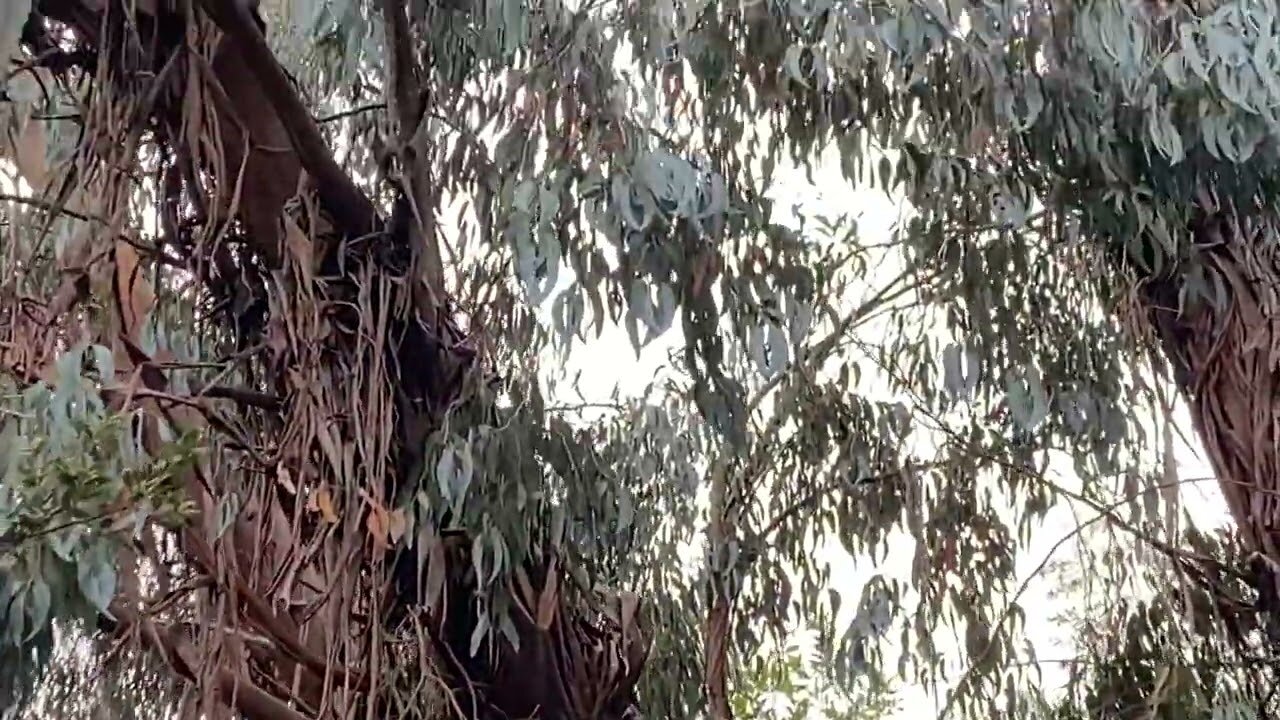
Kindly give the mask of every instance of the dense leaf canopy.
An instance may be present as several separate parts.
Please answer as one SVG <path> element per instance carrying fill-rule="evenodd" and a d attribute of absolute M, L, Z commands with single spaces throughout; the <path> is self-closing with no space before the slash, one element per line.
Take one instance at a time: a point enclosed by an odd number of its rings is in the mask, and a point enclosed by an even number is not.
<path fill-rule="evenodd" d="M 822 683 L 877 692 L 891 678 L 938 693 L 942 715 L 976 718 L 1147 710 L 1164 717 L 1271 704 L 1267 640 L 1276 481 L 1276 157 L 1280 126 L 1280 13 L 1274 2 L 691 0 L 412 0 L 284 0 L 259 6 L 268 45 L 237 2 L 8 1 L 0 11 L 0 55 L 11 57 L 0 114 L 6 130 L 0 325 L 0 587 L 5 625 L 5 678 L 29 713 L 79 716 L 100 666 L 131 693 L 107 717 L 162 717 L 171 706 L 232 703 L 247 717 L 340 717 L 377 710 L 397 718 L 476 713 L 462 676 L 510 689 L 543 671 L 542 637 L 620 637 L 619 666 L 555 655 L 569 717 L 614 717 L 618 692 L 651 717 L 724 717 L 756 707 L 753 687 L 799 628 L 813 631 Z M 1079 520 L 1065 540 L 1083 554 L 1076 598 L 1102 586 L 1110 599 L 1077 618 L 1082 650 L 1066 697 L 1045 688 L 1027 628 L 1045 619 L 1029 596 L 1046 518 L 1070 508 Z M 1182 506 L 1175 415 L 1189 412 L 1238 531 L 1196 531 Z M 587 397 L 573 368 L 607 376 L 621 347 L 657 369 L 631 392 Z M 901 214 L 880 234 L 855 209 L 808 201 L 854 187 L 888 194 Z M 874 571 L 852 596 L 833 591 L 849 556 Z M 264 696 L 222 690 L 234 675 Z M 47 659 L 88 653 L 87 667 Z"/>

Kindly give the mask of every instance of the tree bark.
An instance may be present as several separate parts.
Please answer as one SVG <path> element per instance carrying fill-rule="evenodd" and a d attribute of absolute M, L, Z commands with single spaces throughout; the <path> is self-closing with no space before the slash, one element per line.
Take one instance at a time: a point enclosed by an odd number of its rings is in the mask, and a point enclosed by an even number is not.
<path fill-rule="evenodd" d="M 1211 302 L 1191 300 L 1179 311 L 1180 286 L 1171 281 L 1155 281 L 1148 286 L 1145 295 L 1164 353 L 1190 407 L 1191 420 L 1220 483 L 1221 490 L 1234 521 L 1249 547 L 1280 563 L 1280 407 L 1277 371 L 1280 367 L 1280 265 L 1273 241 L 1244 235 L 1237 223 L 1227 238 L 1218 230 L 1203 230 L 1197 240 L 1206 250 L 1201 258 L 1208 272 L 1218 274 L 1225 288 L 1226 305 L 1215 308 Z"/>

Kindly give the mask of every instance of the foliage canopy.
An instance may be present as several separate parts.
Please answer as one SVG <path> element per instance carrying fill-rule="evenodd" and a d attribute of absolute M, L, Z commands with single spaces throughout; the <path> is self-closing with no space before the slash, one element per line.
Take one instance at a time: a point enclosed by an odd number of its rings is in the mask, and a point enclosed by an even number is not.
<path fill-rule="evenodd" d="M 4 195 L 0 522 L 4 642 L 18 704 L 43 711 L 84 697 L 35 690 L 58 649 L 94 633 L 97 663 L 169 688 L 127 711 L 151 718 L 178 701 L 205 710 L 227 703 L 249 718 L 501 716 L 731 716 L 730 686 L 800 626 L 814 630 L 826 680 L 847 688 L 895 675 L 945 693 L 944 716 L 1017 717 L 1057 710 L 1039 691 L 1025 602 L 1031 536 L 1055 507 L 1090 513 L 1073 535 L 1108 528 L 1081 547 L 1114 591 L 1160 590 L 1153 602 L 1120 607 L 1097 652 L 1109 661 L 1081 702 L 1096 708 L 1105 685 L 1147 687 L 1146 708 L 1177 713 L 1188 687 L 1202 709 L 1255 704 L 1270 670 L 1244 661 L 1265 644 L 1275 547 L 1276 213 L 1280 12 L 1269 0 L 1167 4 L 1117 0 L 721 1 L 291 0 L 287 2 L 22 0 L 0 8 L 0 54 L 11 58 L 0 110 L 13 177 Z M 1189 532 L 1173 450 L 1175 394 L 1184 398 L 1239 533 Z M 568 364 L 621 332 L 636 352 L 671 353 L 639 395 L 575 402 Z M 905 200 L 888 239 L 860 233 L 857 213 L 816 213 L 793 200 L 808 183 L 871 187 Z M 879 565 L 856 598 L 831 592 L 833 547 Z M 138 641 L 106 653 L 102 636 Z"/>

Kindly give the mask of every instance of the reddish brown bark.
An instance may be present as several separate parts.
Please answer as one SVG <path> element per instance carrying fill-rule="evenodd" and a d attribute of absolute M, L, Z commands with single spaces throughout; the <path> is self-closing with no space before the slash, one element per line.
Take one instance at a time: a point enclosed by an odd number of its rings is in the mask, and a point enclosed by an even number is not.
<path fill-rule="evenodd" d="M 263 389 L 220 389 L 195 398 L 171 396 L 165 374 L 130 339 L 130 320 L 122 319 L 120 370 L 132 380 L 113 400 L 147 410 L 147 443 L 158 449 L 160 419 L 179 430 L 236 432 L 213 422 L 208 403 L 217 396 L 273 413 L 275 425 L 311 439 L 324 433 L 341 447 L 285 446 L 280 458 L 243 484 L 243 504 L 231 528 L 217 534 L 218 505 L 228 494 L 197 468 L 185 480 L 200 513 L 179 535 L 184 563 L 204 574 L 219 600 L 217 617 L 202 618 L 198 632 L 245 631 L 262 642 L 204 641 L 167 630 L 147 614 L 124 612 L 125 626 L 142 629 L 145 642 L 172 663 L 177 673 L 252 720 L 302 720 L 313 710 L 325 718 L 383 712 L 377 685 L 385 607 L 406 601 L 387 595 L 389 559 L 382 544 L 368 539 L 365 519 L 385 510 L 381 474 L 362 484 L 316 471 L 314 456 L 335 452 L 361 471 L 420 442 L 472 357 L 453 352 L 448 319 L 439 317 L 444 284 L 428 228 L 417 222 L 403 246 L 422 247 L 428 288 L 413 288 L 410 317 L 382 317 L 385 344 L 371 349 L 336 333 L 293 328 L 260 358 L 269 371 Z M 156 37 L 153 98 L 148 123 L 174 154 L 186 157 L 165 175 L 168 197 L 208 195 L 198 219 L 205 238 L 221 239 L 236 218 L 237 235 L 255 259 L 289 278 L 274 290 L 319 296 L 321 290 L 288 273 L 304 274 L 330 250 L 299 234 L 282 243 L 282 210 L 291 199 L 318 200 L 319 212 L 307 212 L 303 219 L 314 223 L 322 214 L 337 236 L 366 238 L 384 226 L 373 204 L 338 167 L 289 80 L 266 45 L 245 3 L 228 0 L 196 0 L 196 26 L 187 26 L 187 15 L 139 2 L 141 14 L 128 18 L 142 37 Z M 637 631 L 636 604 L 623 604 L 611 641 L 600 642 L 595 626 L 602 624 L 552 592 L 552 622 L 521 623 L 521 653 L 502 654 L 474 684 L 447 662 L 420 672 L 450 674 L 462 700 L 476 687 L 499 709 L 569 718 L 616 718 L 630 701 L 648 645 Z M 343 382 L 342 365 L 369 370 L 380 398 L 398 393 L 410 399 L 390 416 L 400 446 L 355 455 L 361 429 L 339 420 L 340 405 L 353 405 L 357 390 L 339 387 L 323 399 L 312 390 Z M 98 0 L 41 0 L 38 10 L 73 27 L 86 48 L 113 59 L 112 33 L 101 31 L 125 20 Z M 279 302 L 309 318 L 338 304 L 344 285 L 381 283 L 380 268 L 363 258 L 347 265 L 345 277 L 329 278 L 319 301 L 288 296 Z M 473 617 L 436 617 L 431 657 L 466 655 Z M 224 243 L 212 241 L 193 249 L 207 285 L 246 266 L 243 256 L 233 263 Z M 412 158 L 412 137 L 406 134 L 405 191 L 411 204 L 430 201 L 425 168 Z M 296 493 L 304 475 L 326 499 L 318 519 L 304 517 Z M 99 97 L 111 97 L 111 82 L 132 83 L 147 67 L 99 74 Z M 467 607 L 470 587 L 460 582 L 448 587 L 450 610 Z M 142 315 L 127 290 L 116 289 L 121 317 Z M 400 87 L 396 107 L 405 125 L 413 119 L 408 90 Z M 342 499 L 316 479 L 361 489 Z M 388 466 L 391 477 L 412 462 Z M 548 568 L 530 568 L 530 575 L 542 577 Z M 225 34 L 211 32 L 210 17 Z M 320 358 L 338 358 L 330 368 Z"/>
<path fill-rule="evenodd" d="M 1152 283 L 1146 295 L 1165 354 L 1190 407 L 1192 421 L 1217 477 L 1229 510 L 1247 545 L 1280 563 L 1280 493 L 1280 375 L 1280 266 L 1272 244 L 1245 237 L 1222 238 L 1216 230 L 1212 237 L 1199 238 L 1204 246 L 1214 248 L 1201 256 L 1209 272 L 1220 275 L 1227 291 L 1223 308 L 1193 297 L 1179 312 L 1179 287 L 1172 283 Z"/>

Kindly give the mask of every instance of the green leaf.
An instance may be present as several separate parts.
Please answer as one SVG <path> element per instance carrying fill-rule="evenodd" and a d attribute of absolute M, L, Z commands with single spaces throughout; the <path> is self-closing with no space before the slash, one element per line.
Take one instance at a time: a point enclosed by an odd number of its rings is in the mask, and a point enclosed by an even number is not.
<path fill-rule="evenodd" d="M 966 389 L 964 370 L 962 363 L 962 349 L 959 345 L 952 343 L 943 350 L 944 384 L 947 391 L 955 397 L 960 397 L 965 393 Z"/>
<path fill-rule="evenodd" d="M 789 361 L 789 346 L 782 328 L 777 323 L 769 322 L 767 326 L 767 344 L 766 363 L 763 371 L 766 378 L 771 378 L 781 372 L 786 366 Z"/>
<path fill-rule="evenodd" d="M 115 559 L 104 542 L 100 542 L 91 547 L 90 551 L 81 554 L 77 561 L 77 578 L 81 591 L 94 608 L 110 618 L 109 606 L 115 595 L 117 580 Z"/>
<path fill-rule="evenodd" d="M 488 615 L 481 613 L 471 636 L 469 647 L 469 651 L 472 657 L 478 656 L 481 645 L 488 633 L 490 625 Z"/>
<path fill-rule="evenodd" d="M 635 513 L 634 505 L 629 492 L 622 490 L 618 496 L 618 513 L 617 522 L 619 531 L 624 531 L 630 529 L 634 521 Z"/>
<path fill-rule="evenodd" d="M 1048 400 L 1038 372 L 1034 367 L 1029 367 L 1020 375 L 1012 372 L 1006 373 L 1006 386 L 1007 398 L 1011 415 L 1016 425 L 1027 432 L 1034 431 L 1048 415 Z"/>
<path fill-rule="evenodd" d="M 31 580 L 26 593 L 26 607 L 30 620 L 30 627 L 23 641 L 29 641 L 44 629 L 50 618 L 51 604 L 51 587 L 42 578 L 36 577 Z"/>
<path fill-rule="evenodd" d="M 456 484 L 456 477 L 458 473 L 458 467 L 457 454 L 452 446 L 447 446 L 442 450 L 435 469 L 435 476 L 439 490 L 446 503 L 452 503 L 454 499 L 453 490 Z"/>

